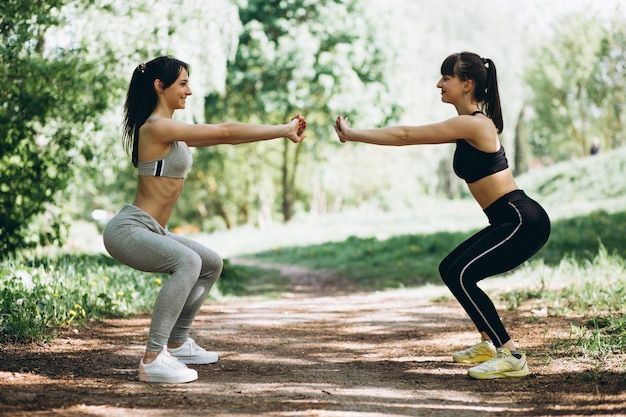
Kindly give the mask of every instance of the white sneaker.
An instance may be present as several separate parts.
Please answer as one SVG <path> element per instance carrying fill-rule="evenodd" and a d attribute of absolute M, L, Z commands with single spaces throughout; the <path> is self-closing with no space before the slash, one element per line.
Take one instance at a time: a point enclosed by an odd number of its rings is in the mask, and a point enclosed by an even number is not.
<path fill-rule="evenodd" d="M 218 362 L 218 356 L 216 352 L 207 351 L 196 344 L 192 338 L 188 338 L 183 345 L 177 348 L 169 349 L 170 354 L 184 364 L 208 364 Z"/>
<path fill-rule="evenodd" d="M 139 380 L 144 382 L 161 383 L 186 383 L 197 379 L 198 375 L 197 371 L 188 367 L 169 354 L 166 347 L 161 351 L 155 360 L 148 364 L 144 364 L 142 359 L 139 364 Z"/>

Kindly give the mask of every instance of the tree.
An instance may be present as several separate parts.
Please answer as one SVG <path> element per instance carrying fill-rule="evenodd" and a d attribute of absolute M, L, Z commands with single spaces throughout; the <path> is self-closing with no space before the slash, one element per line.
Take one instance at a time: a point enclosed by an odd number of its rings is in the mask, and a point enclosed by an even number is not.
<path fill-rule="evenodd" d="M 606 143 L 615 147 L 623 143 L 621 111 L 626 85 L 624 52 L 626 48 L 624 25 L 617 20 L 610 24 L 595 17 L 579 14 L 568 16 L 559 22 L 553 38 L 534 51 L 534 64 L 528 69 L 526 78 L 532 90 L 532 95 L 529 107 L 532 111 L 529 124 L 529 138 L 535 154 L 548 155 L 557 160 L 589 154 L 590 137 L 599 136 L 609 138 Z"/>
<path fill-rule="evenodd" d="M 63 24 L 59 10 L 67 1 L 5 0 L 0 5 L 0 179 L 0 254 L 5 257 L 20 248 L 58 240 L 62 235 L 62 220 L 50 210 L 44 226 L 29 231 L 29 227 L 35 218 L 53 205 L 72 178 L 71 162 L 75 158 L 92 159 L 93 155 L 88 147 L 78 146 L 74 139 L 91 126 L 97 126 L 97 116 L 106 106 L 107 77 L 98 72 L 97 63 L 83 59 L 80 49 L 62 48 L 47 44 L 47 32 Z"/>
<path fill-rule="evenodd" d="M 626 95 L 626 24 L 620 19 L 616 18 L 607 24 L 597 55 L 596 64 L 593 75 L 588 87 L 590 92 L 590 96 L 595 106 L 598 110 L 599 128 L 598 137 L 603 138 L 604 146 L 608 149 L 613 149 L 622 146 L 626 143 L 626 135 L 624 129 L 624 112 L 625 108 L 624 99 Z"/>
<path fill-rule="evenodd" d="M 212 160 L 228 159 L 227 169 L 223 171 L 208 169 L 194 187 L 194 194 L 200 195 L 209 180 L 215 184 L 215 194 L 205 194 L 205 201 L 226 198 L 233 203 L 230 217 L 239 223 L 248 221 L 251 214 L 272 211 L 277 207 L 285 222 L 293 218 L 296 202 L 301 201 L 306 207 L 307 195 L 299 180 L 321 154 L 323 148 L 331 146 L 322 139 L 331 135 L 333 118 L 339 111 L 355 119 L 368 113 L 369 123 L 385 121 L 397 115 L 397 108 L 389 102 L 384 73 L 394 63 L 390 53 L 376 36 L 374 16 L 365 9 L 361 1 L 315 0 L 252 0 L 240 2 L 239 14 L 243 26 L 235 59 L 229 64 L 225 92 L 208 96 L 206 103 L 207 121 L 214 122 L 229 120 L 266 123 L 283 123 L 298 112 L 305 111 L 309 125 L 308 136 L 318 138 L 292 147 L 285 141 L 242 145 L 234 149 L 204 149 L 197 152 Z"/>

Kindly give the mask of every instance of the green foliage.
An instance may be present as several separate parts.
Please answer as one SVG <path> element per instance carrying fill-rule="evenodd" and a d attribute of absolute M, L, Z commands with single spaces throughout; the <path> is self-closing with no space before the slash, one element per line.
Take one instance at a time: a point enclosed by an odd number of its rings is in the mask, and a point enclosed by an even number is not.
<path fill-rule="evenodd" d="M 599 136 L 607 149 L 613 149 L 624 145 L 626 141 L 624 126 L 624 97 L 626 93 L 626 25 L 621 19 L 617 18 L 610 23 L 601 42 L 597 55 L 594 72 L 589 84 L 590 97 L 597 108 L 602 109 L 599 118 Z"/>
<path fill-rule="evenodd" d="M 35 217 L 43 213 L 54 203 L 73 176 L 72 161 L 79 157 L 89 161 L 94 156 L 88 147 L 77 146 L 76 139 L 87 124 L 95 122 L 95 116 L 106 107 L 107 75 L 101 75 L 96 64 L 84 59 L 79 50 L 46 46 L 46 37 L 48 30 L 61 24 L 59 9 L 65 1 L 44 2 L 30 1 L 4 1 L 0 6 L 0 179 L 0 254 L 6 256 L 23 247 L 51 243 L 62 236 L 62 220 L 51 211 L 47 220 L 48 226 L 31 234 L 28 227 Z"/>
<path fill-rule="evenodd" d="M 311 174 L 328 145 L 323 138 L 331 136 L 333 119 L 340 113 L 350 114 L 355 119 L 375 109 L 376 118 L 367 122 L 383 122 L 396 115 L 397 107 L 392 103 L 386 82 L 386 71 L 394 64 L 391 55 L 374 29 L 375 19 L 360 0 L 343 1 L 331 0 L 322 2 L 307 0 L 276 1 L 253 0 L 240 3 L 239 15 L 243 26 L 235 58 L 228 66 L 225 91 L 207 96 L 206 102 L 206 120 L 213 123 L 230 120 L 258 123 L 284 123 L 297 113 L 304 113 L 308 121 L 307 135 L 313 139 L 295 146 L 283 140 L 237 146 L 233 149 L 198 149 L 196 164 L 198 171 L 188 180 L 188 189 L 192 187 L 194 198 L 206 209 L 207 215 L 220 216 L 227 227 L 248 223 L 262 223 L 263 219 L 279 212 L 288 222 L 296 212 L 296 202 L 306 209 L 310 202 Z"/>
<path fill-rule="evenodd" d="M 115 317 L 126 317 L 134 314 L 150 312 L 162 285 L 168 276 L 141 272 L 122 265 L 105 255 L 62 255 L 57 257 L 45 257 L 31 261 L 21 258 L 0 261 L 0 342 L 24 342 L 50 339 L 71 328 L 83 326 L 87 321 Z M 214 292 L 216 296 L 244 295 L 269 296 L 284 290 L 287 281 L 275 271 L 264 271 L 247 267 L 234 267 L 225 259 L 223 272 Z"/>
<path fill-rule="evenodd" d="M 41 259 L 32 262 L 4 261 L 0 266 L 0 340 L 4 341 L 19 342 L 51 338 L 61 329 L 84 324 L 87 319 L 100 319 L 106 317 L 122 317 L 135 313 L 148 311 L 154 300 L 162 282 L 161 277 L 132 270 L 113 261 L 109 257 L 83 255 Z"/>
<path fill-rule="evenodd" d="M 528 135 L 535 154 L 544 158 L 560 160 L 588 154 L 592 137 L 599 137 L 605 149 L 612 149 L 624 145 L 622 105 L 626 82 L 626 56 L 623 52 L 626 47 L 626 27 L 622 19 L 616 18 L 607 23 L 588 15 L 576 14 L 566 16 L 557 23 L 552 39 L 537 46 L 532 54 L 532 62 L 525 71 L 527 82 L 533 93 L 528 103 L 533 111 Z"/>

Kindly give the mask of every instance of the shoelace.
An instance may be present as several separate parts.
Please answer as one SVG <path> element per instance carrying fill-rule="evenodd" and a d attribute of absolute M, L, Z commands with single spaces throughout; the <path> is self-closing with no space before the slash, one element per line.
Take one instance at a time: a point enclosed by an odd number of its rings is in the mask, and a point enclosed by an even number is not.
<path fill-rule="evenodd" d="M 168 353 L 165 349 L 157 358 L 158 361 L 160 357 L 160 363 L 173 369 L 177 369 L 186 368 L 186 365 L 179 361 Z"/>
<path fill-rule="evenodd" d="M 483 350 L 483 346 L 479 344 L 472 346 L 464 351 L 462 352 L 465 354 L 469 355 L 481 352 Z"/>
<path fill-rule="evenodd" d="M 486 365 L 495 362 L 499 360 L 510 356 L 512 357 L 512 355 L 501 349 L 497 349 L 497 353 L 496 356 L 489 360 L 483 363 Z"/>
<path fill-rule="evenodd" d="M 205 350 L 198 345 L 195 342 L 192 338 L 188 338 L 188 343 L 192 352 L 204 351 Z"/>

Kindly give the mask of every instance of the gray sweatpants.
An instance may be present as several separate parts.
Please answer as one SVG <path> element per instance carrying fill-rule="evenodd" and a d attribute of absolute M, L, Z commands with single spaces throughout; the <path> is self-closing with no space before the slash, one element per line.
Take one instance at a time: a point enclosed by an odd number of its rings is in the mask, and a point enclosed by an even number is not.
<path fill-rule="evenodd" d="M 108 223 L 103 233 L 104 245 L 111 256 L 121 263 L 141 271 L 170 274 L 169 279 L 165 280 L 154 305 L 147 347 L 147 351 L 161 351 L 166 342 L 183 343 L 187 338 L 193 321 L 213 285 L 222 273 L 223 261 L 217 253 L 191 239 L 169 232 L 148 214 L 136 206 L 127 205 Z"/>

